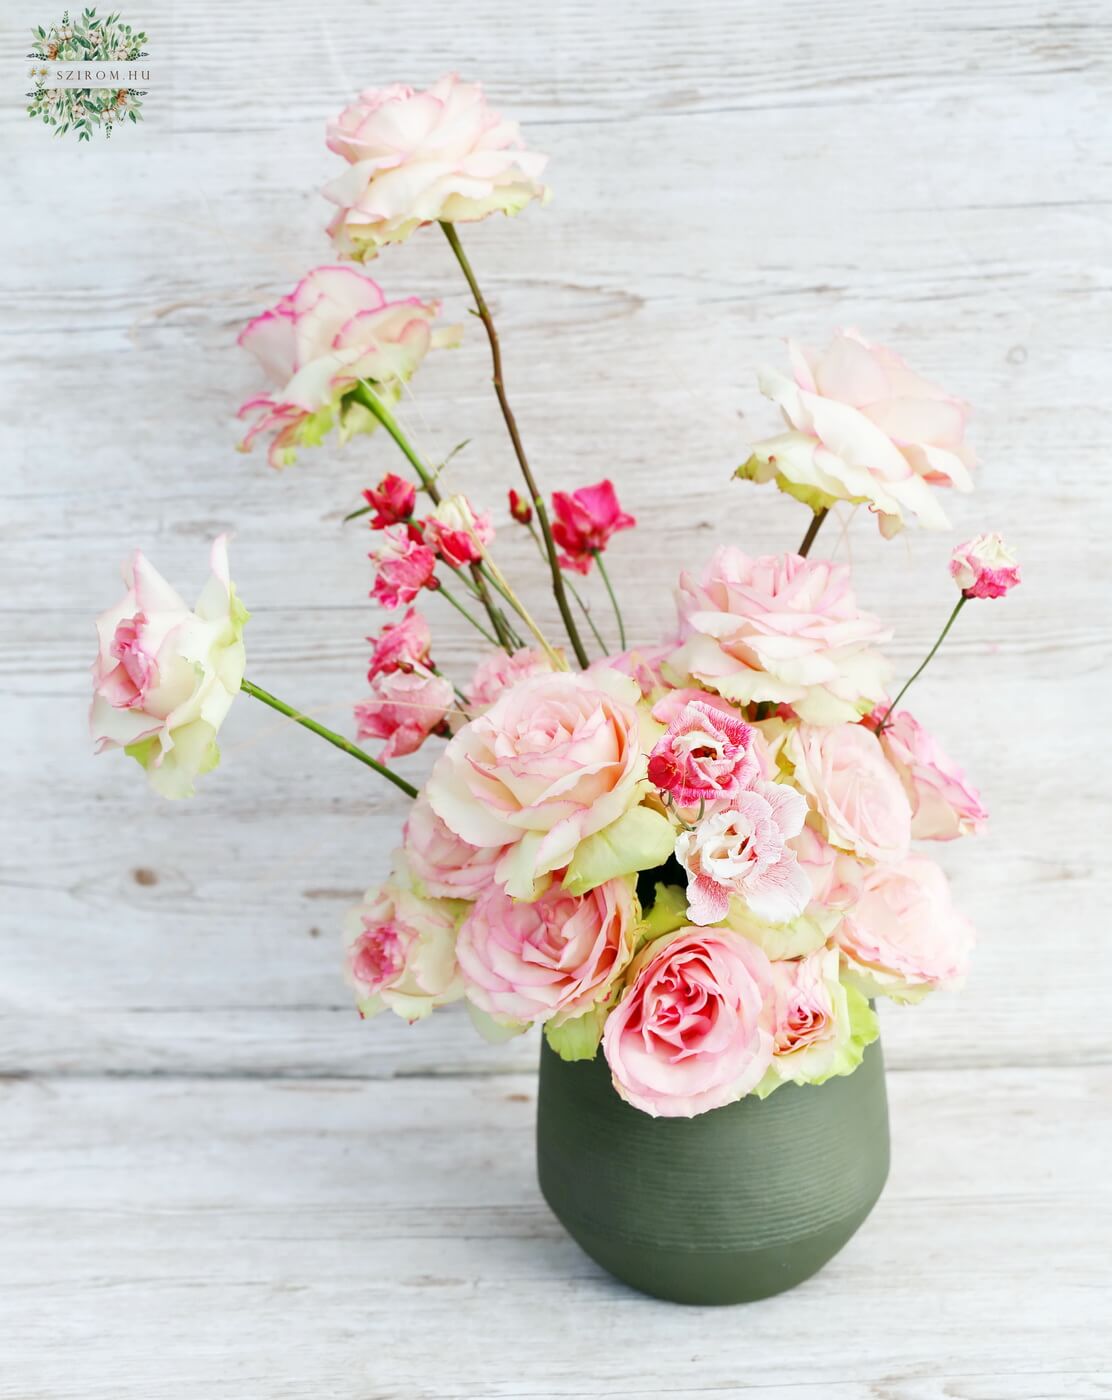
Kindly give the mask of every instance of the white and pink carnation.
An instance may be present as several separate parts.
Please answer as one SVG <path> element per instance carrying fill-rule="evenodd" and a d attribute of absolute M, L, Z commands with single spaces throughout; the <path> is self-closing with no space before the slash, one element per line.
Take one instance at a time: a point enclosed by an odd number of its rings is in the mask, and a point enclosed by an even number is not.
<path fill-rule="evenodd" d="M 417 751 L 430 734 L 442 730 L 447 716 L 456 701 L 451 682 L 422 665 L 414 665 L 408 669 L 379 672 L 371 681 L 372 697 L 354 707 L 358 740 L 381 739 L 386 740 L 378 760 L 387 763 L 394 758 Z"/>
<path fill-rule="evenodd" d="M 482 560 L 485 548 L 493 541 L 495 533 L 489 515 L 475 512 L 466 498 L 460 494 L 441 499 L 433 513 L 422 522 L 426 544 L 454 570 Z"/>
<path fill-rule="evenodd" d="M 431 635 L 427 620 L 418 612 L 410 607 L 401 621 L 384 625 L 378 637 L 368 639 L 372 645 L 372 654 L 368 669 L 368 680 L 372 682 L 379 674 L 428 664 L 431 647 Z"/>
<path fill-rule="evenodd" d="M 426 794 L 421 793 L 411 806 L 403 832 L 404 852 L 409 869 L 424 893 L 434 897 L 473 900 L 492 885 L 495 866 L 502 853 L 502 847 L 475 847 L 453 833 L 433 811 Z"/>
<path fill-rule="evenodd" d="M 813 809 L 824 822 L 829 843 L 869 861 L 893 861 L 901 859 L 908 853 L 911 836 L 911 807 L 899 776 L 887 758 L 875 733 L 863 724 L 848 724 L 830 728 L 804 724 L 788 729 L 782 752 L 792 766 L 794 781 L 810 800 Z"/>
<path fill-rule="evenodd" d="M 495 886 L 481 893 L 460 927 L 457 956 L 469 1001 L 502 1025 L 518 1027 L 549 1022 L 555 1025 L 585 1013 L 607 998 L 615 981 L 632 957 L 637 916 L 631 879 L 613 879 L 578 898 L 553 885 L 532 903 L 515 900 Z"/>
<path fill-rule="evenodd" d="M 347 395 L 361 381 L 368 381 L 379 398 L 393 403 L 430 348 L 458 344 L 459 328 L 433 329 L 440 305 L 413 297 L 391 302 L 375 282 L 352 268 L 328 266 L 313 270 L 271 309 L 249 321 L 237 342 L 255 357 L 272 387 L 244 402 L 238 416 L 255 418 L 239 447 L 246 452 L 260 434 L 272 434 L 267 458 L 274 468 L 290 465 L 300 447 L 317 445 L 336 427 L 342 441 L 356 432 L 373 432 L 380 424 L 368 408 Z"/>
<path fill-rule="evenodd" d="M 385 528 L 379 535 L 376 549 L 369 556 L 377 568 L 371 595 L 383 608 L 392 609 L 411 604 L 424 588 L 434 588 L 438 585 L 435 577 L 436 557 L 433 551 L 413 538 L 404 525 Z"/>
<path fill-rule="evenodd" d="M 950 563 L 951 576 L 965 597 L 982 599 L 1003 597 L 1021 582 L 1020 568 L 1016 559 L 999 533 L 993 532 L 979 535 L 959 546 L 952 553 Z"/>
<path fill-rule="evenodd" d="M 872 708 L 882 694 L 891 668 L 875 647 L 891 635 L 876 617 L 859 609 L 850 586 L 848 567 L 789 554 L 754 558 L 729 545 L 716 551 L 700 579 L 683 572 L 677 596 L 682 642 L 665 665 L 680 685 L 689 677 L 739 705 L 760 702 L 787 703 L 800 718 L 820 725 L 854 720 Z"/>
<path fill-rule="evenodd" d="M 524 148 L 517 124 L 506 120 L 488 106 L 480 83 L 465 83 L 452 73 L 439 79 L 429 90 L 420 92 L 401 84 L 363 92 L 327 126 L 327 146 L 349 164 L 322 192 L 338 209 L 327 230 L 341 254 L 359 260 L 373 258 L 384 245 L 404 240 L 421 225 L 432 222 L 473 222 L 497 212 L 513 214 L 549 194 L 540 180 L 547 158 Z"/>
<path fill-rule="evenodd" d="M 753 731 L 738 714 L 694 698 L 683 705 L 668 724 L 668 728 L 649 755 L 647 774 L 650 783 L 682 807 L 733 799 L 754 783 L 759 771 L 758 762 L 753 752 Z"/>
<path fill-rule="evenodd" d="M 981 832 L 987 823 L 988 815 L 975 788 L 929 732 L 905 709 L 888 715 L 880 735 L 882 748 L 902 781 L 912 809 L 912 839 L 947 840 Z"/>

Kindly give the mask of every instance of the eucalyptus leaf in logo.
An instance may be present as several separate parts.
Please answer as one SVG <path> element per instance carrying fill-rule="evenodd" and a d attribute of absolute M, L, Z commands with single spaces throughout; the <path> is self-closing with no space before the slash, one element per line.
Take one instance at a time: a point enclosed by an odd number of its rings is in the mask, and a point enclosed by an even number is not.
<path fill-rule="evenodd" d="M 142 120 L 143 81 L 150 74 L 141 61 L 147 57 L 147 35 L 125 23 L 117 12 L 101 19 L 93 8 L 86 8 L 74 19 L 67 10 L 58 24 L 33 29 L 30 76 L 35 80 L 27 115 L 44 122 L 59 137 L 73 132 L 79 141 L 89 141 L 95 128 L 110 137 L 114 127 Z"/>

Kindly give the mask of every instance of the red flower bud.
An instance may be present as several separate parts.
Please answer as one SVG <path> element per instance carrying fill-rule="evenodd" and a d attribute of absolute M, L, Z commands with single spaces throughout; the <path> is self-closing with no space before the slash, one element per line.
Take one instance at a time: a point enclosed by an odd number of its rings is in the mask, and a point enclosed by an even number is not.
<path fill-rule="evenodd" d="M 510 514 L 515 521 L 527 527 L 531 522 L 533 517 L 533 508 L 529 501 L 521 497 L 512 487 L 508 493 Z"/>

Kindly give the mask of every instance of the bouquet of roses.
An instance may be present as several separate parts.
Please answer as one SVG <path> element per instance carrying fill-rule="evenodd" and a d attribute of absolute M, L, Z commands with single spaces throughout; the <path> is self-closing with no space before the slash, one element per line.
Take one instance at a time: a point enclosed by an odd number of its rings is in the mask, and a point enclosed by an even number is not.
<path fill-rule="evenodd" d="M 936 488 L 971 489 L 966 405 L 915 373 L 895 354 L 846 331 L 821 354 L 790 345 L 791 373 L 764 372 L 760 384 L 782 413 L 785 430 L 755 445 L 737 476 L 775 484 L 813 513 L 799 552 L 757 558 L 721 547 L 700 573 L 681 573 L 670 635 L 630 647 L 604 558 L 611 536 L 634 525 L 608 480 L 544 501 L 507 399 L 496 327 L 459 237 L 458 226 L 548 200 L 543 164 L 474 86 L 446 76 L 425 93 L 398 86 L 362 95 L 328 126 L 328 145 L 347 165 L 324 192 L 337 209 L 328 231 L 345 264 L 317 268 L 240 334 L 270 383 L 240 411 L 252 419 L 242 447 L 264 436 L 275 468 L 332 436 L 342 441 L 382 428 L 400 452 L 406 474 L 388 472 L 348 519 L 370 517 L 374 600 L 393 617 L 372 640 L 368 697 L 355 708 L 353 742 L 245 679 L 244 610 L 231 584 L 224 538 L 213 547 L 212 576 L 192 610 L 138 552 L 126 570 L 127 596 L 99 619 L 91 727 L 100 748 L 124 748 L 164 796 L 183 797 L 218 760 L 216 734 L 237 694 L 248 693 L 368 765 L 412 799 L 390 877 L 346 917 L 346 971 L 362 1016 L 388 1009 L 411 1022 L 462 998 L 481 1031 L 497 1039 L 540 1024 L 551 1047 L 567 1060 L 605 1055 L 617 1093 L 648 1114 L 690 1116 L 790 1082 L 815 1084 L 853 1071 L 876 1034 L 875 997 L 911 1002 L 963 975 L 973 937 L 938 866 L 911 846 L 976 833 L 987 813 L 961 772 L 901 702 L 968 600 L 1003 596 L 1020 576 L 999 535 L 981 535 L 952 553 L 957 604 L 925 662 L 892 698 L 883 622 L 857 605 L 846 566 L 808 557 L 824 519 L 838 501 L 869 507 L 887 537 L 908 525 L 947 526 Z M 424 462 L 395 417 L 395 403 L 426 354 L 459 338 L 437 324 L 438 303 L 413 297 L 393 301 L 355 265 L 433 225 L 448 239 L 489 340 L 497 395 L 522 477 L 508 498 L 511 521 L 532 534 L 556 599 L 563 635 L 549 639 L 496 561 L 490 515 L 442 486 L 444 467 Z M 492 648 L 467 685 L 459 686 L 435 665 L 430 624 L 416 605 L 427 593 L 441 596 Z M 613 604 L 618 647 L 613 653 L 580 591 L 594 572 Z M 442 744 L 420 792 L 388 765 L 431 740 Z"/>

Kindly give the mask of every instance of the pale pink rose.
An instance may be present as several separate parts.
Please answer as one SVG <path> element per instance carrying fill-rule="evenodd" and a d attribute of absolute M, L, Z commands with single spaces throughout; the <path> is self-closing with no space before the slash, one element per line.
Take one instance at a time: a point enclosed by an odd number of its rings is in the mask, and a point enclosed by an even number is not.
<path fill-rule="evenodd" d="M 348 161 L 349 168 L 322 191 L 339 210 L 327 229 L 340 253 L 359 260 L 373 258 L 383 245 L 404 240 L 419 226 L 434 221 L 457 223 L 480 220 L 495 212 L 516 214 L 534 199 L 546 200 L 548 192 L 539 179 L 548 158 L 525 149 L 516 123 L 506 121 L 488 107 L 481 87 L 448 74 L 423 93 L 401 85 L 365 91 L 327 126 L 327 147 Z"/>
<path fill-rule="evenodd" d="M 812 818 L 790 842 L 801 868 L 807 877 L 811 887 L 811 905 L 834 911 L 843 911 L 854 903 L 859 896 L 862 879 L 867 867 L 855 856 L 830 844 L 812 822 L 818 819 Z"/>
<path fill-rule="evenodd" d="M 440 500 L 432 514 L 422 522 L 425 542 L 436 553 L 453 569 L 460 569 L 483 558 L 485 548 L 493 541 L 495 532 L 488 515 L 475 512 L 463 495 L 456 495 Z"/>
<path fill-rule="evenodd" d="M 838 1034 L 838 1010 L 835 1004 L 832 982 L 837 982 L 838 955 L 835 949 L 822 948 L 803 958 L 772 963 L 774 994 L 774 1055 L 787 1056 L 836 1038 Z"/>
<path fill-rule="evenodd" d="M 410 808 L 404 829 L 404 848 L 409 869 L 426 893 L 436 897 L 474 900 L 492 884 L 494 868 L 502 852 L 502 847 L 475 847 L 455 835 L 434 813 L 426 795 L 421 793 Z"/>
<path fill-rule="evenodd" d="M 564 672 L 527 679 L 504 693 L 486 713 L 472 720 L 451 739 L 429 778 L 427 789 L 432 807 L 451 830 L 474 845 L 505 845 L 508 849 L 496 869 L 496 878 L 514 898 L 532 898 L 538 880 L 569 865 L 581 841 L 615 821 L 639 801 L 645 761 L 640 747 L 636 684 L 612 672 L 587 676 Z"/>
<path fill-rule="evenodd" d="M 999 533 L 994 532 L 979 535 L 956 548 L 951 555 L 950 574 L 966 598 L 995 598 L 1004 596 L 1021 581 L 1020 569 L 1016 560 Z"/>
<path fill-rule="evenodd" d="M 736 713 L 732 715 L 700 699 L 685 703 L 649 755 L 647 775 L 650 782 L 681 806 L 734 798 L 755 781 L 759 767 L 752 751 L 753 730 Z"/>
<path fill-rule="evenodd" d="M 275 307 L 250 321 L 238 338 L 238 344 L 254 355 L 274 388 L 250 398 L 239 410 L 239 417 L 256 416 L 240 447 L 248 451 L 259 434 L 274 432 L 267 456 L 272 467 L 283 467 L 294 461 L 297 447 L 317 445 L 333 427 L 339 427 L 341 442 L 353 433 L 374 431 L 380 424 L 367 408 L 346 397 L 361 379 L 370 382 L 380 400 L 394 402 L 430 348 L 458 344 L 460 329 L 433 330 L 432 323 L 440 310 L 438 302 L 425 303 L 414 297 L 390 303 L 377 283 L 349 267 L 320 267 L 307 274 L 290 295 L 282 297 Z"/>
<path fill-rule="evenodd" d="M 810 883 L 788 842 L 801 831 L 808 810 L 805 797 L 783 784 L 759 782 L 750 790 L 736 793 L 729 808 L 711 814 L 677 837 L 675 855 L 687 873 L 688 917 L 699 926 L 716 923 L 728 915 L 730 896 L 738 897 L 759 917 L 771 923 L 785 923 L 801 914 L 811 898 Z"/>
<path fill-rule="evenodd" d="M 974 940 L 972 924 L 954 908 L 947 879 L 936 863 L 913 855 L 899 863 L 874 867 L 865 877 L 860 898 L 837 927 L 833 937 L 847 961 L 847 975 L 867 995 L 886 995 L 898 1001 L 916 1001 L 936 986 L 957 981 L 965 974 Z"/>
<path fill-rule="evenodd" d="M 949 840 L 980 832 L 988 821 L 988 815 L 977 792 L 937 742 L 908 711 L 898 711 L 888 716 L 880 737 L 883 750 L 901 778 L 912 809 L 911 836 L 915 839 Z"/>
<path fill-rule="evenodd" d="M 551 664 L 543 652 L 533 649 L 523 648 L 510 655 L 503 651 L 494 652 L 477 665 L 467 693 L 469 708 L 473 710 L 489 708 L 506 691 L 525 679 L 551 673 Z"/>
<path fill-rule="evenodd" d="M 494 886 L 481 894 L 461 926 L 457 943 L 457 957 L 469 1000 L 501 1024 L 559 1023 L 584 1013 L 606 998 L 613 984 L 632 956 L 636 916 L 630 881 L 615 878 L 581 897 L 573 897 L 554 885 L 532 903 L 516 901 Z"/>
<path fill-rule="evenodd" d="M 367 892 L 361 904 L 350 910 L 344 918 L 345 974 L 362 1016 L 370 1017 L 387 1008 L 410 1022 L 423 1018 L 435 1008 L 463 996 L 463 988 L 456 964 L 455 945 L 458 906 L 448 902 L 424 898 L 406 888 L 404 871 L 401 881 L 393 880 Z"/>
<path fill-rule="evenodd" d="M 767 956 L 746 938 L 728 931 L 685 928 L 646 945 L 627 972 L 627 990 L 606 1021 L 602 1043 L 617 1094 L 651 1116 L 690 1117 L 733 1102 L 748 1094 L 760 1082 L 772 1059 L 772 974 Z"/>
<path fill-rule="evenodd" d="M 367 678 L 372 682 L 378 674 L 427 664 L 432 640 L 428 624 L 422 615 L 411 607 L 400 622 L 385 624 L 378 638 L 368 638 L 373 647 Z"/>
<path fill-rule="evenodd" d="M 949 523 L 931 488 L 950 485 L 964 492 L 972 489 L 970 470 L 977 458 L 964 439 L 969 406 L 911 370 L 892 350 L 865 342 L 855 331 L 838 332 L 829 348 L 820 355 L 789 341 L 792 378 L 766 368 L 759 376 L 761 391 L 780 406 L 788 431 L 757 444 L 738 474 L 759 481 L 775 480 L 780 488 L 819 511 L 841 500 L 866 504 L 879 515 L 880 531 L 889 537 L 911 520 L 930 528 L 945 528 Z"/>
<path fill-rule="evenodd" d="M 911 808 L 899 776 L 888 761 L 874 732 L 860 723 L 826 728 L 803 724 L 787 733 L 783 752 L 793 766 L 795 783 L 808 795 L 816 812 L 825 821 L 829 842 L 863 858 L 880 861 L 897 861 L 907 854 L 911 837 Z"/>
<path fill-rule="evenodd" d="M 435 570 L 436 558 L 432 550 L 414 540 L 402 526 L 384 529 L 379 537 L 378 547 L 369 556 L 376 566 L 376 576 L 371 595 L 384 608 L 391 609 L 412 603 L 424 587 L 436 588 Z"/>
<path fill-rule="evenodd" d="M 416 751 L 430 734 L 440 729 L 455 701 L 453 687 L 448 680 L 419 665 L 405 671 L 380 672 L 372 680 L 372 698 L 354 706 L 358 739 L 378 738 L 387 740 L 378 758 L 383 762 Z"/>
<path fill-rule="evenodd" d="M 97 619 L 98 654 L 94 665 L 90 731 L 98 752 L 121 747 L 144 767 L 152 786 L 166 798 L 192 796 L 195 778 L 215 767 L 220 755 L 214 739 L 241 687 L 245 666 L 242 632 L 248 615 L 236 595 L 228 573 L 227 536 L 221 535 L 211 547 L 211 576 L 192 610 L 138 550 L 124 567 L 125 597 Z"/>
<path fill-rule="evenodd" d="M 891 635 L 875 616 L 860 611 L 850 587 L 848 567 L 790 554 L 753 558 L 730 546 L 717 549 L 700 580 L 683 572 L 677 596 L 682 642 L 665 667 L 681 684 L 688 676 L 736 703 L 770 702 L 789 704 L 800 718 L 827 725 L 856 719 L 882 695 L 890 668 L 874 646 Z"/>

